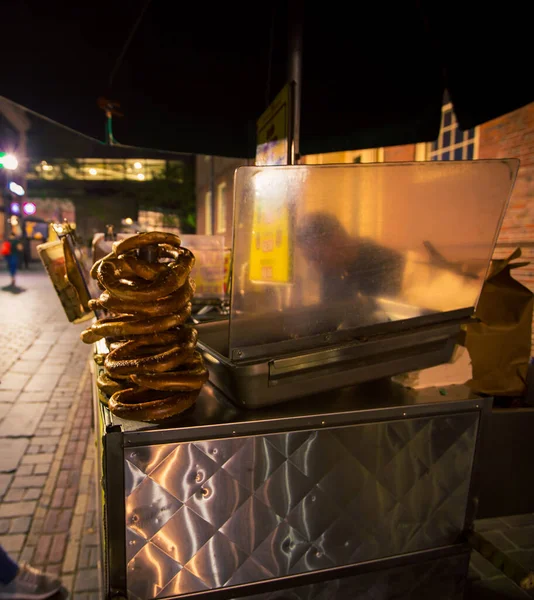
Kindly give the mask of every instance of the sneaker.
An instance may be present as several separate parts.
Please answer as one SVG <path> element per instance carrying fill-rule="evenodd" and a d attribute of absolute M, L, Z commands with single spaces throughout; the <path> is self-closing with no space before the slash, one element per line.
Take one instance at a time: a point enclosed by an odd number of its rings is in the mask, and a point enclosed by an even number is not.
<path fill-rule="evenodd" d="M 6 585 L 0 583 L 0 600 L 44 600 L 49 598 L 58 592 L 61 587 L 61 582 L 57 579 L 50 575 L 42 572 L 26 564 L 21 564 L 17 575 L 13 581 Z"/>

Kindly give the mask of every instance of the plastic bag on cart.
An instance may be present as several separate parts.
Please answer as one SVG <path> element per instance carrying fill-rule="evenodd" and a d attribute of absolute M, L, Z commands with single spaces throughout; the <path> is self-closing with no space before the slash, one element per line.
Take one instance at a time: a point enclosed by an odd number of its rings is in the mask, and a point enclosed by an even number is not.
<path fill-rule="evenodd" d="M 492 261 L 490 272 L 484 284 L 476 311 L 479 322 L 468 325 L 465 344 L 471 356 L 473 369 L 473 378 L 467 383 L 475 392 L 498 396 L 521 396 L 525 393 L 527 376 L 531 354 L 531 343 L 534 294 L 512 276 L 511 271 L 529 264 L 528 262 L 511 262 L 521 257 L 521 251 L 518 247 L 507 259 Z"/>

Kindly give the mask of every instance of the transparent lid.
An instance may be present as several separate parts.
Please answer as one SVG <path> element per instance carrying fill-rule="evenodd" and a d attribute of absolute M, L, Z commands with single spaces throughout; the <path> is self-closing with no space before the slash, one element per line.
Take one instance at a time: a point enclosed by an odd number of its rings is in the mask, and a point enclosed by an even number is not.
<path fill-rule="evenodd" d="M 321 335 L 474 307 L 478 299 L 519 164 L 514 159 L 481 161 L 264 167 L 241 167 L 236 171 L 233 276 L 229 346 L 230 356 L 235 359 L 249 357 L 248 347 L 264 348 L 264 356 L 273 352 L 266 344 L 298 340 L 301 347 L 303 340 Z"/>
<path fill-rule="evenodd" d="M 224 298 L 225 275 L 224 236 L 199 235 L 187 234 L 180 234 L 183 246 L 191 250 L 195 256 L 195 265 L 192 271 L 191 277 L 195 280 L 196 286 L 196 290 L 194 298 L 198 300 L 218 300 Z"/>

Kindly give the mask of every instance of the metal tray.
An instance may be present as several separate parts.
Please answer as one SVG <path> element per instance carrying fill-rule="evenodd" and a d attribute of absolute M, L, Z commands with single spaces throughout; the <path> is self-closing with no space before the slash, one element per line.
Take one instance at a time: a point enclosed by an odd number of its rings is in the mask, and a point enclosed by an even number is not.
<path fill-rule="evenodd" d="M 426 368 L 447 362 L 451 359 L 462 326 L 468 319 L 468 314 L 452 314 L 440 316 L 441 322 L 429 322 L 428 318 L 414 319 L 409 329 L 396 327 L 386 330 L 374 330 L 365 338 L 363 330 L 356 339 L 330 342 L 323 337 L 321 346 L 284 353 L 273 353 L 270 358 L 256 357 L 238 359 L 228 356 L 229 320 L 197 324 L 199 339 L 198 347 L 204 357 L 210 372 L 210 381 L 239 406 L 252 409 L 273 405 L 293 399 L 395 375 L 404 372 Z"/>

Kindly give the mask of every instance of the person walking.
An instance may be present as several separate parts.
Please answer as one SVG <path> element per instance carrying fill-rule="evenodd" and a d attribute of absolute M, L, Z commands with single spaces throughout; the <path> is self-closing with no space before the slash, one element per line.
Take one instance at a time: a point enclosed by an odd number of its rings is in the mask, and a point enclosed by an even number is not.
<path fill-rule="evenodd" d="M 24 563 L 19 565 L 9 557 L 0 544 L 0 600 L 45 600 L 55 595 L 62 587 L 61 581 L 50 575 L 42 572 Z"/>
<path fill-rule="evenodd" d="M 3 241 L 1 252 L 7 263 L 9 272 L 11 276 L 11 286 L 16 287 L 16 275 L 19 265 L 19 251 L 20 243 L 16 236 L 12 233 L 8 239 Z"/>

